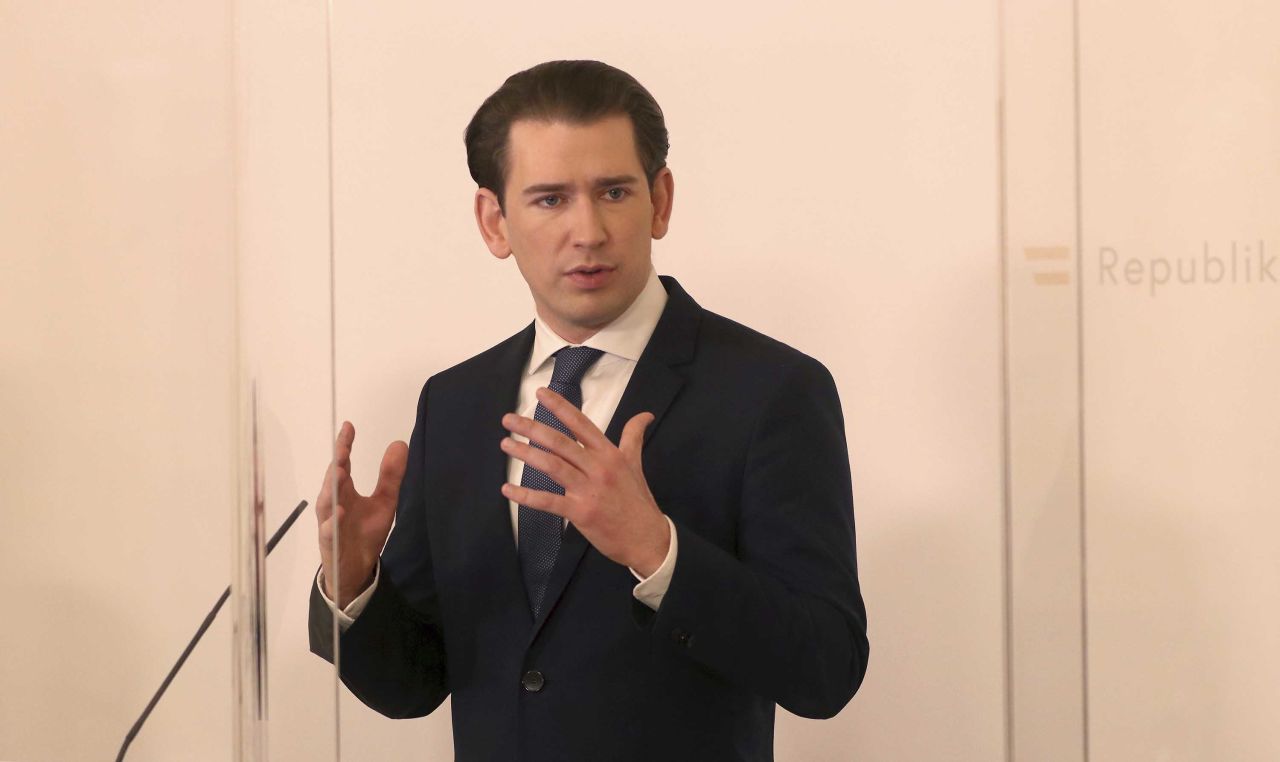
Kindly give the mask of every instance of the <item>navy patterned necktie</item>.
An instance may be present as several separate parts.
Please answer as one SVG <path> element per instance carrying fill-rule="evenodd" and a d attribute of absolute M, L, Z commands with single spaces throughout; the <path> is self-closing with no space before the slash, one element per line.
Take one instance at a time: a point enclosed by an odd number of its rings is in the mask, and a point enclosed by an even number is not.
<path fill-rule="evenodd" d="M 560 546 L 564 526 L 562 517 L 552 513 L 518 505 L 518 554 L 532 612 L 535 620 L 539 614 L 549 578 Z M 552 378 L 548 386 L 578 408 L 582 406 L 581 377 L 604 352 L 590 347 L 565 347 L 556 352 Z M 546 474 L 526 463 L 523 469 L 521 486 L 563 495 L 566 489 Z M 534 420 L 545 424 L 572 438 L 577 439 L 562 422 L 539 402 L 535 409 Z M 547 449 L 533 443 L 538 449 Z"/>

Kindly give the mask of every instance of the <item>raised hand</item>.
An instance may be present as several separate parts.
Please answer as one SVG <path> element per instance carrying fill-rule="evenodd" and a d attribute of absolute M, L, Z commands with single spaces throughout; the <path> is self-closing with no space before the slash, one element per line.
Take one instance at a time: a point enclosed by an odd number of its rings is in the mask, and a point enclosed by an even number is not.
<path fill-rule="evenodd" d="M 520 504 L 568 518 L 591 544 L 606 557 L 647 577 L 659 567 L 669 551 L 670 526 L 646 484 L 641 457 L 644 430 L 655 419 L 651 413 L 640 413 L 626 422 L 617 447 L 577 408 L 551 389 L 541 388 L 536 392 L 537 399 L 575 434 L 577 441 L 542 423 L 523 416 L 508 413 L 502 420 L 504 427 L 546 448 L 542 451 L 508 436 L 500 440 L 503 451 L 548 475 L 565 488 L 565 496 L 508 483 L 502 486 L 502 494 Z"/>
<path fill-rule="evenodd" d="M 407 463 L 408 445 L 402 441 L 394 441 L 386 449 L 374 491 L 367 498 L 357 492 L 350 474 L 350 455 L 355 435 L 354 426 L 348 421 L 344 421 L 335 442 L 334 458 L 329 465 L 316 502 L 316 511 L 325 593 L 342 609 L 371 583 L 378 558 L 393 525 L 399 491 Z M 338 554 L 335 560 L 333 543 L 335 530 L 338 534 Z M 336 578 L 339 582 L 336 591 L 331 581 Z"/>

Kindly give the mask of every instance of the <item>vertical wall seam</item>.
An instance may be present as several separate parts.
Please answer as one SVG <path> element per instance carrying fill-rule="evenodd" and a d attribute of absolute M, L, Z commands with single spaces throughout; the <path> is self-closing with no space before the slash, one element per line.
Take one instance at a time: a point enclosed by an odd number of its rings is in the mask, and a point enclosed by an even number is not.
<path fill-rule="evenodd" d="M 1004 757 L 1007 762 L 1014 762 L 1014 720 L 1012 564 L 1012 532 L 1010 427 L 1008 325 L 1008 283 L 1007 180 L 1005 119 L 1006 115 L 1005 43 L 1004 0 L 996 0 L 996 56 L 997 90 L 996 113 L 997 167 L 997 230 L 1000 303 L 1000 361 L 1002 496 L 1001 537 L 1004 698 Z"/>
<path fill-rule="evenodd" d="M 337 453 L 336 378 L 336 274 L 334 205 L 333 97 L 333 55 L 332 32 L 333 1 L 326 0 L 325 15 L 326 104 L 328 255 L 328 281 L 330 408 L 330 435 L 333 447 L 330 460 L 336 460 Z M 341 635 L 338 617 L 332 617 L 332 632 L 334 677 L 333 694 L 334 718 L 334 760 L 341 761 Z M 338 591 L 339 579 L 338 560 L 341 549 L 339 545 L 339 518 L 336 510 L 337 490 L 337 471 L 330 468 L 331 474 L 330 492 L 332 501 L 331 514 L 334 523 L 332 539 L 333 577 L 333 589 Z"/>
<path fill-rule="evenodd" d="M 1089 673 L 1088 643 L 1087 532 L 1085 438 L 1083 296 L 1084 259 L 1083 242 L 1081 101 L 1080 94 L 1080 43 L 1079 0 L 1072 0 L 1073 90 L 1076 240 L 1077 391 L 1077 421 L 1080 573 L 1080 587 L 1082 739 L 1084 761 L 1088 762 L 1090 757 Z"/>

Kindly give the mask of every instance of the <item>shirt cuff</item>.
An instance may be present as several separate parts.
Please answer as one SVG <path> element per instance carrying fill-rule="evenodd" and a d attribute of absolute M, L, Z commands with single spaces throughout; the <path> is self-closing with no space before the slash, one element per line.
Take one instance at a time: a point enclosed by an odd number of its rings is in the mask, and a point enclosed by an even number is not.
<path fill-rule="evenodd" d="M 321 597 L 330 608 L 338 622 L 340 631 L 345 632 L 354 622 L 356 617 L 363 611 L 377 586 L 380 575 L 380 559 L 375 566 L 375 574 L 371 584 L 347 605 L 346 609 L 339 609 L 336 604 L 327 596 L 323 583 L 323 568 L 317 573 L 316 584 Z"/>
<path fill-rule="evenodd" d="M 677 538 L 675 525 L 669 517 L 665 517 L 670 527 L 670 543 L 668 553 L 661 565 L 647 578 L 641 577 L 635 570 L 628 567 L 632 574 L 640 581 L 633 590 L 633 596 L 654 611 L 658 610 L 664 596 L 668 589 L 674 568 L 677 554 Z"/>

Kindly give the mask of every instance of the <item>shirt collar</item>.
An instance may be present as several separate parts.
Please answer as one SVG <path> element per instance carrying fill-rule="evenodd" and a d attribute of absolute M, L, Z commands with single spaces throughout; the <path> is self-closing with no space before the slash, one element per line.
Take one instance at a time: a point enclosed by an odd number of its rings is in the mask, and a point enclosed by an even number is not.
<path fill-rule="evenodd" d="M 580 345 L 595 348 L 607 353 L 637 362 L 654 331 L 665 306 L 668 296 L 658 277 L 655 269 L 651 266 L 646 284 L 640 293 L 623 313 Z M 530 375 L 539 370 L 555 352 L 566 346 L 575 346 L 558 335 L 539 316 L 535 316 L 535 335 L 526 375 Z"/>

